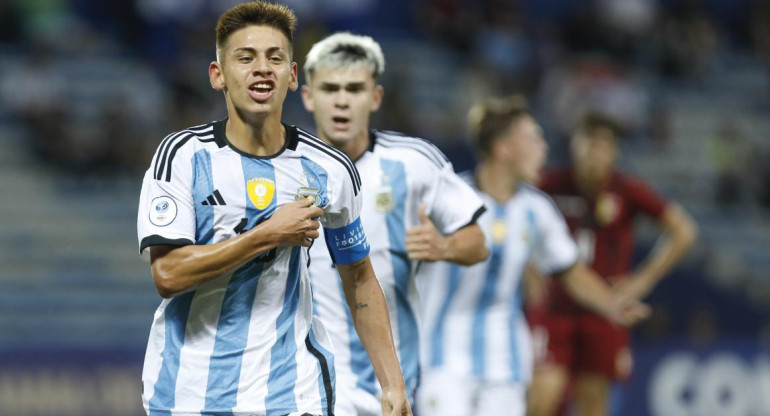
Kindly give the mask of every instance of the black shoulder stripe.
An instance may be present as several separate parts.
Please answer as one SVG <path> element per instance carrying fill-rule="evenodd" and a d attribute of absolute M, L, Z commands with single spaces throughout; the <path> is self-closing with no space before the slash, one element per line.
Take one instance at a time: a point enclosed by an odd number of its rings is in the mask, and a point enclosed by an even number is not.
<path fill-rule="evenodd" d="M 355 181 L 360 188 L 361 184 L 361 180 L 357 170 L 354 164 L 347 155 L 343 152 L 324 142 L 320 139 L 314 136 L 310 135 L 303 131 L 298 129 L 299 136 L 309 140 L 313 141 L 323 147 L 335 153 L 340 156 L 347 165 L 351 168 L 354 173 L 355 177 Z"/>
<path fill-rule="evenodd" d="M 406 148 L 414 150 L 422 154 L 427 159 L 438 167 L 441 168 L 446 165 L 446 163 L 438 159 L 424 148 L 405 143 L 395 143 L 378 140 L 377 144 L 383 147 L 388 148 Z"/>
<path fill-rule="evenodd" d="M 357 195 L 360 188 L 360 182 L 357 182 L 356 178 L 357 176 L 357 170 L 353 165 L 352 170 L 350 165 L 345 162 L 344 158 L 330 151 L 327 146 L 322 146 L 317 143 L 313 141 L 300 136 L 299 141 L 317 149 L 318 150 L 330 156 L 341 163 L 343 165 L 350 175 L 354 190 L 354 194 Z"/>
<path fill-rule="evenodd" d="M 161 143 L 156 154 L 154 165 L 154 177 L 158 181 L 161 177 L 166 158 L 168 154 L 171 143 L 184 134 L 195 134 L 206 133 L 207 131 L 212 129 L 211 123 L 203 125 L 197 126 L 173 133 L 167 136 Z"/>
<path fill-rule="evenodd" d="M 165 169 L 166 176 L 164 180 L 169 183 L 171 179 L 172 167 L 172 163 L 177 151 L 194 135 L 190 134 L 185 136 L 175 144 L 169 155 Z"/>
<path fill-rule="evenodd" d="M 383 134 L 378 137 L 378 144 L 389 145 L 384 147 L 393 147 L 402 146 L 411 148 L 418 151 L 436 163 L 439 167 L 443 167 L 448 163 L 450 163 L 449 159 L 433 144 L 423 139 L 405 136 L 395 136 L 387 134 Z"/>
<path fill-rule="evenodd" d="M 354 179 L 354 183 L 359 187 L 361 186 L 361 180 L 358 172 L 354 164 L 347 155 L 343 152 L 324 142 L 323 141 L 300 130 L 298 130 L 300 138 L 304 138 L 317 144 L 323 149 L 327 149 L 329 152 L 336 153 L 344 164 L 349 168 L 348 170 L 353 172 Z"/>
<path fill-rule="evenodd" d="M 421 147 L 425 148 L 429 152 L 435 155 L 437 159 L 442 160 L 446 162 L 450 162 L 448 158 L 444 154 L 436 145 L 429 141 L 421 138 L 408 136 L 389 135 L 387 133 L 381 136 L 384 140 L 388 140 L 394 142 L 399 142 L 411 144 Z"/>

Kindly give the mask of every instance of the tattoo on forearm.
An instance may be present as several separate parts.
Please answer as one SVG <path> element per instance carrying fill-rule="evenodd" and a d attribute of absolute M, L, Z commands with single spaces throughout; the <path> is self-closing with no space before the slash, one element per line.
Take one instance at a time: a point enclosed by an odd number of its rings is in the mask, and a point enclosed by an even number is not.
<path fill-rule="evenodd" d="M 356 303 L 355 305 L 355 309 L 357 310 L 361 310 L 367 308 L 368 306 L 368 304 L 364 303 Z"/>

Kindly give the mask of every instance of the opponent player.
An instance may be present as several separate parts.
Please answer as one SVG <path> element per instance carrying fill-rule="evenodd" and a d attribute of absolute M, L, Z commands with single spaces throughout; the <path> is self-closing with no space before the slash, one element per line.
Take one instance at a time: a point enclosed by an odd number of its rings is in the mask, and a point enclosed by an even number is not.
<path fill-rule="evenodd" d="M 676 204 L 666 201 L 639 180 L 621 173 L 615 169 L 622 131 L 613 120 L 592 112 L 585 117 L 571 140 L 573 166 L 551 172 L 545 175 L 540 187 L 554 198 L 577 242 L 581 258 L 613 286 L 619 295 L 640 299 L 647 295 L 688 250 L 696 238 L 696 227 L 691 217 Z M 608 395 L 613 381 L 626 379 L 630 374 L 632 363 L 627 329 L 616 326 L 605 318 L 576 305 L 559 281 L 551 281 L 546 313 L 532 322 L 536 333 L 544 333 L 547 346 L 545 361 L 537 365 L 531 393 L 530 415 L 554 415 L 559 407 L 572 376 L 578 415 L 601 416 L 607 414 Z M 647 216 L 657 221 L 669 235 L 636 269 L 632 269 L 632 256 L 634 248 L 634 220 L 640 216 Z"/>
<path fill-rule="evenodd" d="M 505 415 L 520 416 L 526 412 L 525 396 L 533 365 L 529 329 L 522 313 L 522 276 L 531 261 L 542 271 L 555 274 L 580 301 L 618 324 L 630 324 L 646 315 L 647 308 L 635 301 L 625 302 L 614 297 L 609 287 L 586 266 L 577 261 L 577 248 L 570 236 L 564 220 L 549 197 L 528 183 L 537 179 L 547 155 L 547 148 L 541 129 L 527 108 L 522 97 L 514 96 L 503 99 L 491 99 L 472 108 L 469 117 L 473 140 L 481 159 L 476 171 L 466 177 L 478 189 L 489 211 L 478 220 L 489 239 L 491 254 L 487 261 L 470 267 L 440 263 L 430 265 L 429 281 L 422 281 L 420 294 L 424 296 L 423 383 L 418 393 L 418 408 L 421 414 L 431 416 Z"/>
<path fill-rule="evenodd" d="M 418 316 L 415 270 L 419 261 L 445 260 L 468 265 L 483 260 L 488 253 L 481 230 L 474 222 L 484 209 L 481 201 L 472 189 L 455 174 L 451 165 L 440 151 L 428 142 L 397 133 L 369 130 L 370 115 L 379 108 L 384 90 L 376 81 L 384 70 L 384 59 L 380 46 L 370 37 L 338 32 L 315 44 L 308 54 L 304 68 L 307 84 L 301 89 L 306 110 L 313 112 L 319 137 L 346 153 L 356 164 L 362 177 L 362 223 L 370 241 L 372 262 L 387 299 L 396 346 L 410 399 L 418 383 L 419 371 Z M 311 250 L 310 270 L 316 313 L 328 329 L 334 343 L 338 390 L 338 415 L 367 415 L 375 412 L 378 395 L 368 357 L 352 327 L 350 311 L 356 311 L 361 305 L 345 304 L 336 271 L 326 249 L 316 244 Z"/>
<path fill-rule="evenodd" d="M 367 348 L 383 390 L 383 413 L 390 415 L 411 415 L 403 380 L 394 349 L 385 300 L 368 258 L 369 247 L 359 219 L 361 200 L 360 179 L 353 163 L 343 154 L 304 131 L 281 122 L 282 106 L 288 90 L 297 89 L 297 65 L 292 60 L 292 44 L 295 16 L 287 7 L 261 2 L 248 2 L 230 9 L 219 18 L 216 34 L 217 60 L 209 66 L 210 85 L 223 92 L 230 118 L 176 132 L 163 140 L 144 179 L 137 218 L 141 253 L 150 255 L 154 281 L 163 300 L 154 317 L 143 370 L 143 401 L 148 415 L 333 415 L 334 398 L 333 360 L 324 330 L 312 316 L 312 302 L 307 270 L 307 248 L 318 235 L 319 220 L 325 229 L 326 242 L 332 252 L 350 303 L 363 306 L 354 310 L 356 327 Z"/>

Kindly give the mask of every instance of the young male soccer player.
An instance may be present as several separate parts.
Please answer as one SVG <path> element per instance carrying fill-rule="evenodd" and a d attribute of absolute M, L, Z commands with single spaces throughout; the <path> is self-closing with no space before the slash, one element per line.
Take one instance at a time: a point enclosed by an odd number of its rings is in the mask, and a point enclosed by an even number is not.
<path fill-rule="evenodd" d="M 621 173 L 615 169 L 622 132 L 617 123 L 601 114 L 589 113 L 584 119 L 571 140 L 573 166 L 545 174 L 541 188 L 553 197 L 566 220 L 572 234 L 577 242 L 581 258 L 622 295 L 640 299 L 649 293 L 657 283 L 682 257 L 693 243 L 696 235 L 696 227 L 690 216 L 674 203 L 667 202 L 639 180 Z M 554 415 L 562 401 L 570 377 L 574 375 L 574 390 L 578 414 L 584 416 L 602 416 L 606 414 L 611 382 L 628 378 L 632 366 L 628 330 L 613 325 L 603 317 L 579 307 L 557 282 L 552 281 L 545 315 L 532 322 L 537 331 L 547 334 L 547 354 L 544 362 L 537 365 L 532 390 L 531 415 Z M 635 271 L 631 269 L 634 239 L 633 221 L 641 214 L 656 220 L 669 235 Z"/>
<path fill-rule="evenodd" d="M 354 165 L 345 155 L 302 130 L 281 122 L 282 106 L 288 90 L 297 89 L 297 65 L 292 60 L 293 12 L 284 6 L 252 1 L 227 10 L 217 23 L 217 60 L 209 65 L 211 86 L 224 93 L 229 118 L 172 134 L 162 142 L 144 179 L 137 219 L 141 253 L 150 255 L 154 282 L 164 299 L 154 317 L 143 372 L 143 400 L 148 415 L 333 415 L 334 396 L 333 360 L 323 328 L 312 317 L 312 303 L 307 271 L 307 248 L 318 235 L 319 222 L 324 225 L 326 240 L 352 304 L 367 305 L 354 311 L 356 327 L 365 343 L 383 390 L 383 413 L 390 415 L 411 415 L 404 383 L 393 345 L 385 299 L 371 267 L 368 244 L 359 220 L 361 201 L 360 179 Z M 341 238 L 349 243 L 343 248 L 333 242 Z"/>
<path fill-rule="evenodd" d="M 424 379 L 418 397 L 418 409 L 425 416 L 522 415 L 526 412 L 525 396 L 533 365 L 529 329 L 522 312 L 522 277 L 530 261 L 546 272 L 556 274 L 572 294 L 584 304 L 619 324 L 629 324 L 646 315 L 646 307 L 634 301 L 624 302 L 614 297 L 602 280 L 577 260 L 577 249 L 559 212 L 548 197 L 528 183 L 536 180 L 546 158 L 547 148 L 540 127 L 530 113 L 521 97 L 514 96 L 504 99 L 491 99 L 472 108 L 469 117 L 474 143 L 479 151 L 480 161 L 475 172 L 466 178 L 478 189 L 489 211 L 478 220 L 490 241 L 491 253 L 487 261 L 468 267 L 443 263 L 431 265 L 430 281 L 421 281 L 424 295 L 423 336 Z"/>
<path fill-rule="evenodd" d="M 384 69 L 384 59 L 380 46 L 369 37 L 338 32 L 315 44 L 308 54 L 304 69 L 307 83 L 301 90 L 306 110 L 313 112 L 319 136 L 354 160 L 362 178 L 362 223 L 370 241 L 372 262 L 387 299 L 395 341 L 410 398 L 418 384 L 419 373 L 418 314 L 415 274 L 418 262 L 444 260 L 465 264 L 471 264 L 483 260 L 488 253 L 481 230 L 474 222 L 484 209 L 481 201 L 471 188 L 455 175 L 452 166 L 437 148 L 423 140 L 396 133 L 369 130 L 370 115 L 379 108 L 384 90 L 376 81 Z M 343 301 L 338 275 L 329 259 L 338 255 L 317 245 L 312 248 L 310 272 L 316 313 L 328 329 L 334 344 L 337 375 L 339 416 L 373 414 L 378 399 L 370 364 L 362 345 L 368 340 L 358 338 L 353 331 L 350 313 L 367 306 Z"/>

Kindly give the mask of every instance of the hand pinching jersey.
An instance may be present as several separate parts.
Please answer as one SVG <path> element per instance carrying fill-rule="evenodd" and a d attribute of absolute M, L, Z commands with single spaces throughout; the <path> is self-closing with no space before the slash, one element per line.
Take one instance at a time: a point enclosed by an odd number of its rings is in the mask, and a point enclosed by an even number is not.
<path fill-rule="evenodd" d="M 474 222 L 484 210 L 483 203 L 472 188 L 454 173 L 451 163 L 435 146 L 424 140 L 392 132 L 372 131 L 370 135 L 370 147 L 355 163 L 362 177 L 362 223 L 371 247 L 370 257 L 375 272 L 387 299 L 395 345 L 409 395 L 413 393 L 418 384 L 419 360 L 418 299 L 415 282 L 416 262 L 410 261 L 405 246 L 406 231 L 420 223 L 418 206 L 423 203 L 426 213 L 441 234 L 449 234 Z M 326 327 L 333 341 L 339 390 L 357 390 L 375 394 L 378 388 L 369 359 L 354 329 L 341 286 L 340 278 L 330 261 L 326 248 L 315 244 L 310 250 L 311 260 L 310 272 L 315 311 Z M 339 402 L 347 399 L 340 395 Z"/>
<path fill-rule="evenodd" d="M 491 254 L 486 261 L 467 267 L 442 262 L 426 265 L 423 294 L 423 333 L 424 341 L 422 351 L 423 367 L 428 371 L 441 369 L 461 377 L 490 382 L 529 382 L 533 363 L 529 330 L 522 311 L 522 277 L 530 260 L 544 273 L 561 272 L 572 266 L 577 261 L 577 250 L 563 218 L 549 197 L 530 185 L 521 185 L 512 198 L 501 204 L 486 194 L 480 193 L 489 211 L 478 220 L 484 231 Z M 472 183 L 473 177 L 463 175 Z"/>
<path fill-rule="evenodd" d="M 210 281 L 191 291 L 163 300 L 155 313 L 148 344 L 143 373 L 143 401 L 149 415 L 222 415 L 285 414 L 300 412 L 331 414 L 334 398 L 334 365 L 325 330 L 312 319 L 312 302 L 307 270 L 308 250 L 298 246 L 281 246 L 266 252 L 229 274 Z M 162 141 L 144 178 L 139 206 L 138 231 L 141 253 L 145 257 L 152 245 L 182 246 L 214 244 L 234 237 L 270 218 L 281 205 L 295 200 L 297 194 L 312 194 L 324 212 L 321 219 L 334 260 L 342 264 L 358 261 L 368 255 L 368 244 L 360 225 L 360 179 L 353 163 L 342 153 L 296 127 L 285 125 L 286 137 L 284 148 L 274 156 L 258 157 L 240 152 L 229 143 L 225 134 L 226 121 L 219 121 L 173 133 Z M 333 243 L 345 239 L 345 246 Z"/>

